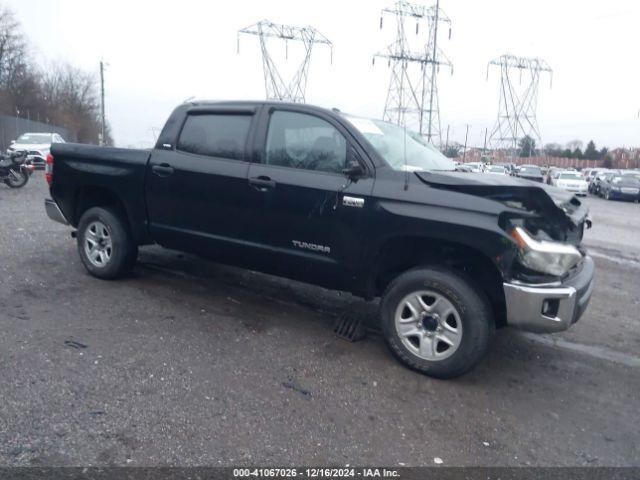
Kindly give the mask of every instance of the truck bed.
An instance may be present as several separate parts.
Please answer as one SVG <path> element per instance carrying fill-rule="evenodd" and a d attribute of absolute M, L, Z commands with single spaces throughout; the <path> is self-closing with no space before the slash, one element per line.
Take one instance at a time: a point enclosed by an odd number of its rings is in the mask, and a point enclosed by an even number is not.
<path fill-rule="evenodd" d="M 76 226 L 79 219 L 76 213 L 86 195 L 100 195 L 101 190 L 115 192 L 121 200 L 113 207 L 126 209 L 133 233 L 137 240 L 142 240 L 146 234 L 146 210 L 144 191 L 146 166 L 150 156 L 150 150 L 127 149 L 68 143 L 65 144 L 52 144 L 51 153 L 54 157 L 53 174 L 53 182 L 51 186 L 51 196 L 56 201 L 65 217 L 71 225 Z"/>

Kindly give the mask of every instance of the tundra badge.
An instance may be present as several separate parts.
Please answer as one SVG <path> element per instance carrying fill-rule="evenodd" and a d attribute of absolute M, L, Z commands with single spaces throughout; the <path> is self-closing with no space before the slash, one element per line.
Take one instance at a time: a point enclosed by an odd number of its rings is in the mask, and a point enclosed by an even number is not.
<path fill-rule="evenodd" d="M 310 250 L 316 252 L 328 254 L 331 252 L 330 247 L 296 240 L 292 240 L 293 245 L 298 248 L 303 249 Z"/>

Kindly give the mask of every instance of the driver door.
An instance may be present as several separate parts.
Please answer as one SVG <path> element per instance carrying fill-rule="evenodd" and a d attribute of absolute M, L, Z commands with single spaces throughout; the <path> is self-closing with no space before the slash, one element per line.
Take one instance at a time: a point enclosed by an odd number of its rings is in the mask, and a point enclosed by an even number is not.
<path fill-rule="evenodd" d="M 277 274 L 336 288 L 340 282 L 348 282 L 360 258 L 363 241 L 363 222 L 370 206 L 370 196 L 373 186 L 373 177 L 370 172 L 353 183 L 342 172 L 348 160 L 357 156 L 363 165 L 362 157 L 348 138 L 348 134 L 339 123 L 328 116 L 324 117 L 290 109 L 265 108 L 262 124 L 264 129 L 257 135 L 259 163 L 252 163 L 249 168 L 249 179 L 253 217 L 251 223 L 269 270 Z"/>

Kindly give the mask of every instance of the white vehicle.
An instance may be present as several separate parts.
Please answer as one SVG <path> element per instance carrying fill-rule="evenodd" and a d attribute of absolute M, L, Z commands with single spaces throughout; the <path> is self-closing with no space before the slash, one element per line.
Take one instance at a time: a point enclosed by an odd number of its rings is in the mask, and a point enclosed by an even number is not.
<path fill-rule="evenodd" d="M 481 162 L 470 162 L 463 165 L 465 165 L 469 168 L 470 168 L 472 173 L 480 173 L 484 172 L 485 165 Z"/>
<path fill-rule="evenodd" d="M 8 153 L 15 151 L 27 151 L 27 160 L 37 167 L 44 167 L 46 158 L 50 151 L 51 143 L 65 143 L 65 141 L 58 133 L 25 133 L 19 136 L 17 140 L 11 142 L 11 145 L 8 149 Z"/>
<path fill-rule="evenodd" d="M 497 175 L 508 175 L 508 173 L 505 166 L 501 165 L 489 165 L 485 168 L 484 172 L 488 174 Z"/>
<path fill-rule="evenodd" d="M 575 171 L 563 171 L 551 178 L 552 185 L 553 185 L 573 193 L 586 196 L 588 192 L 588 183 L 580 173 Z"/>

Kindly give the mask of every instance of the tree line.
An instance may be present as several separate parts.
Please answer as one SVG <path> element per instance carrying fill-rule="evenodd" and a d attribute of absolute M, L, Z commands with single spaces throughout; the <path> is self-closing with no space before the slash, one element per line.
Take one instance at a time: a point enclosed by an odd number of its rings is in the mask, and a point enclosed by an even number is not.
<path fill-rule="evenodd" d="M 586 148 L 582 151 L 583 143 L 579 140 L 574 140 L 564 145 L 553 143 L 546 144 L 542 150 L 538 149 L 535 139 L 533 137 L 526 135 L 519 140 L 517 146 L 517 156 L 524 158 L 545 155 L 551 157 L 558 157 L 591 160 L 605 160 L 610 159 L 608 155 L 609 151 L 606 147 L 598 149 L 594 141 L 589 141 Z M 463 149 L 462 145 L 454 142 L 442 149 L 442 153 L 449 158 L 459 158 Z"/>
<path fill-rule="evenodd" d="M 29 42 L 13 12 L 0 3 L 0 113 L 39 121 L 67 128 L 76 141 L 83 143 L 98 143 L 101 130 L 100 107 L 96 76 L 65 62 L 38 65 L 30 53 Z M 113 144 L 107 125 L 105 144 Z"/>
<path fill-rule="evenodd" d="M 583 144 L 580 140 L 574 140 L 564 145 L 556 143 L 550 143 L 545 145 L 542 152 L 536 153 L 536 144 L 535 139 L 527 135 L 521 139 L 518 143 L 520 157 L 530 157 L 535 156 L 540 153 L 550 157 L 558 157 L 591 160 L 604 160 L 608 154 L 608 150 L 605 146 L 601 149 L 597 149 L 595 142 L 591 139 L 583 152 L 582 148 Z"/>
<path fill-rule="evenodd" d="M 575 140 L 565 145 L 564 147 L 559 144 L 553 143 L 545 145 L 544 149 L 547 156 L 561 157 L 590 160 L 602 160 L 606 159 L 609 152 L 606 147 L 599 149 L 596 146 L 595 142 L 591 140 L 587 143 L 587 147 L 582 151 L 582 142 L 578 140 Z"/>

